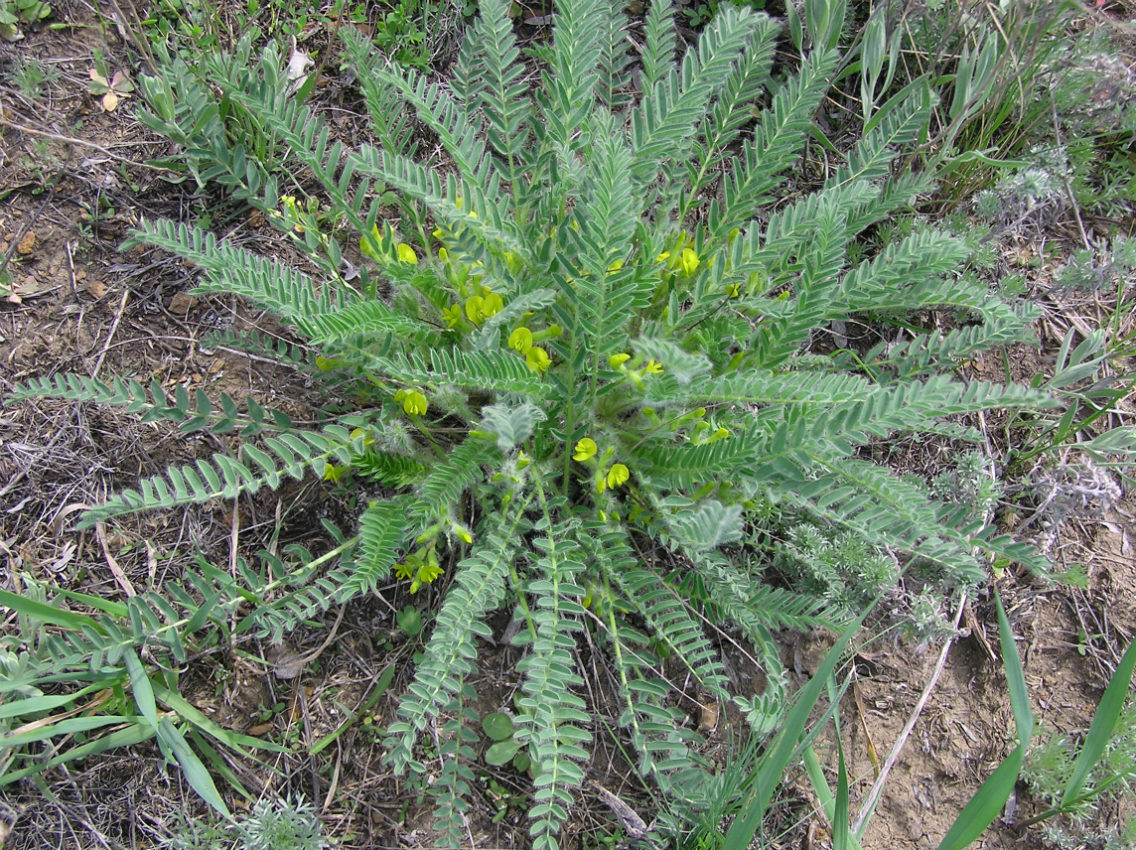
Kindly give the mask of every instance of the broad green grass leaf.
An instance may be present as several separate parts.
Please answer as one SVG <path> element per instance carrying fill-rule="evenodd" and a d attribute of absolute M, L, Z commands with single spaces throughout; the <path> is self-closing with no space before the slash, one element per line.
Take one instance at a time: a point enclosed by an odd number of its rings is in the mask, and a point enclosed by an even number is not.
<path fill-rule="evenodd" d="M 1058 806 L 1063 807 L 1076 800 L 1084 786 L 1092 769 L 1099 761 L 1113 735 L 1127 696 L 1136 663 L 1136 640 L 1130 645 L 1108 685 L 1095 714 L 1091 726 L 1075 762 L 1072 772 Z"/>
<path fill-rule="evenodd" d="M 4 719 L 41 712 L 47 712 L 71 703 L 83 696 L 102 687 L 102 684 L 94 684 L 73 693 L 54 695 L 44 695 L 8 701 L 0 705 L 0 719 Z"/>
<path fill-rule="evenodd" d="M 234 732 L 221 726 L 209 718 L 177 692 L 157 685 L 155 692 L 157 699 L 174 711 L 185 720 L 209 736 L 235 750 L 243 753 L 242 747 L 249 747 L 276 752 L 287 752 L 286 748 L 272 742 L 259 739 L 255 737 Z"/>
<path fill-rule="evenodd" d="M 154 692 L 148 676 L 133 647 L 129 647 L 125 650 L 123 658 L 128 672 L 135 701 L 142 715 L 153 728 L 158 729 L 158 720 L 157 707 Z"/>
<path fill-rule="evenodd" d="M 76 734 L 108 726 L 124 723 L 130 724 L 144 722 L 144 718 L 137 716 L 100 715 L 69 718 L 53 723 L 46 723 L 25 732 L 0 736 L 0 752 L 7 748 L 47 740 L 55 736 Z"/>
<path fill-rule="evenodd" d="M 206 738 L 193 729 L 188 729 L 188 736 L 194 747 L 204 755 L 213 768 L 228 784 L 234 790 L 246 799 L 252 800 L 253 796 L 243 785 L 233 769 L 224 758 L 209 742 Z M 279 775 L 279 771 L 265 765 L 265 768 Z"/>
<path fill-rule="evenodd" d="M 0 786 L 5 786 L 43 771 L 48 770 L 71 761 L 90 757 L 120 747 L 130 747 L 144 742 L 155 736 L 156 731 L 145 723 L 136 722 L 131 725 L 106 735 L 100 736 L 86 743 L 66 750 L 46 762 L 36 763 L 28 767 L 15 770 L 9 770 L 0 775 Z M 142 718 L 133 718 L 138 722 Z"/>
<path fill-rule="evenodd" d="M 1018 778 L 1024 756 L 1024 747 L 1019 745 L 999 766 L 983 784 L 958 817 L 939 845 L 939 850 L 962 850 L 978 838 L 1001 812 Z"/>
<path fill-rule="evenodd" d="M 109 614 L 114 617 L 123 619 L 128 616 L 129 610 L 125 604 L 112 600 L 63 588 L 52 588 L 53 592 L 63 597 Z"/>
<path fill-rule="evenodd" d="M 1034 718 L 1030 704 L 1023 668 L 1011 628 L 999 595 L 995 591 L 995 600 L 997 608 L 1001 650 L 1011 703 L 1019 738 L 1019 744 L 1028 745 L 1034 731 Z"/>
<path fill-rule="evenodd" d="M 770 801 L 796 750 L 798 741 L 805 731 L 810 714 L 832 674 L 848 643 L 858 630 L 868 611 L 851 623 L 824 658 L 813 676 L 801 691 L 796 702 L 787 715 L 780 732 L 762 758 L 755 782 L 756 789 L 746 802 L 743 812 L 737 817 L 726 836 L 724 847 L 747 847 L 760 825 Z"/>
<path fill-rule="evenodd" d="M 101 633 L 102 629 L 97 622 L 90 617 L 55 607 L 51 605 L 17 595 L 8 591 L 0 590 L 0 605 L 39 621 L 68 628 L 77 629 L 86 626 Z"/>
<path fill-rule="evenodd" d="M 994 593 L 998 614 L 1001 651 L 1019 740 L 1018 746 L 999 766 L 984 783 L 956 819 L 939 845 L 939 850 L 962 850 L 978 838 L 997 817 L 1014 789 L 1034 727 L 1034 721 L 1024 677 L 1024 672 L 1009 622 L 999 596 Z"/>
<path fill-rule="evenodd" d="M 166 718 L 162 718 L 158 726 L 159 741 L 174 755 L 191 787 L 210 805 L 227 819 L 232 821 L 232 815 L 217 789 L 211 776 L 205 766 L 189 746 L 182 734 Z"/>
<path fill-rule="evenodd" d="M 833 834 L 833 847 L 848 850 L 852 850 L 853 842 L 849 826 L 849 785 L 842 743 L 838 735 L 837 740 L 838 768 L 837 789 L 832 822 Z"/>

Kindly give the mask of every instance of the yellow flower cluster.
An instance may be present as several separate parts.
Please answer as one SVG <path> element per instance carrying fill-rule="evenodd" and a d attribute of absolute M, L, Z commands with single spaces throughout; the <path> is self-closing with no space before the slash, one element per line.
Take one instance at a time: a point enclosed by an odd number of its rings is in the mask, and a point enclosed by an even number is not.
<path fill-rule="evenodd" d="M 559 326 L 554 324 L 544 331 L 534 332 L 523 325 L 516 328 L 512 331 L 508 339 L 508 346 L 524 356 L 528 367 L 533 371 L 542 375 L 551 365 L 551 358 L 547 350 L 536 343 L 555 338 L 562 334 L 562 330 Z"/>
<path fill-rule="evenodd" d="M 465 300 L 464 311 L 469 320 L 475 324 L 479 324 L 502 310 L 504 305 L 501 295 L 492 291 L 489 287 L 482 285 L 479 293 L 470 296 Z"/>
<path fill-rule="evenodd" d="M 595 479 L 595 485 L 598 492 L 602 493 L 606 489 L 615 489 L 628 482 L 630 478 L 629 468 L 624 463 L 614 463 L 604 472 L 600 472 L 614 454 L 614 450 L 610 448 L 604 453 L 604 459 L 602 464 L 594 460 L 598 451 L 598 445 L 592 438 L 583 437 L 575 445 L 573 455 L 575 461 L 594 467 L 598 473 Z"/>
<path fill-rule="evenodd" d="M 664 371 L 664 367 L 652 358 L 636 368 L 628 368 L 627 364 L 632 356 L 624 351 L 610 356 L 608 360 L 610 366 L 626 375 L 640 390 L 645 387 L 644 378 L 648 375 L 661 375 Z"/>
<path fill-rule="evenodd" d="M 406 561 L 394 565 L 392 569 L 399 579 L 411 581 L 410 593 L 415 594 L 423 585 L 431 583 L 443 574 L 444 570 L 440 566 L 436 552 L 435 542 L 431 541 L 428 545 L 420 547 L 406 557 Z"/>

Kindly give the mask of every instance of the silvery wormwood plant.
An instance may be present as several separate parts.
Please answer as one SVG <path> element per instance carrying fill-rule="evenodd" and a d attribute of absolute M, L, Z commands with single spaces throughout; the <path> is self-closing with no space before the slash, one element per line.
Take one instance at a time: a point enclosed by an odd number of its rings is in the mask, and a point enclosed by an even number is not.
<path fill-rule="evenodd" d="M 34 609 L 52 625 L 46 648 L 8 660 L 32 695 L 40 676 L 96 661 L 151 702 L 138 651 L 184 659 L 185 641 L 243 603 L 238 627 L 278 637 L 312 614 L 370 591 L 394 572 L 416 588 L 445 574 L 448 586 L 413 681 L 386 736 L 389 763 L 399 772 L 438 772 L 431 784 L 444 840 L 460 841 L 472 780 L 467 681 L 494 610 L 512 607 L 523 652 L 516 739 L 532 758 L 534 847 L 553 847 L 587 768 L 592 723 L 573 649 L 586 629 L 605 647 L 621 687 L 621 725 L 639 753 L 639 769 L 673 796 L 696 801 L 706 775 L 658 668 L 659 649 L 685 666 L 700 689 L 741 708 L 759 734 L 777 726 L 783 693 L 770 629 L 823 622 L 824 605 L 762 584 L 747 533 L 773 504 L 932 566 L 961 584 L 981 580 L 989 556 L 1041 565 L 1027 550 L 860 455 L 862 446 L 897 433 L 928 433 L 981 444 L 980 434 L 956 421 L 963 413 L 1047 405 L 1042 392 L 952 377 L 956 363 L 990 347 L 1028 339 L 1029 311 L 1009 306 L 957 272 L 967 251 L 951 236 L 922 230 L 852 265 L 848 245 L 931 187 L 929 175 L 897 170 L 896 152 L 921 138 L 934 100 L 928 88 L 915 83 L 877 113 L 857 144 L 812 193 L 780 199 L 838 63 L 836 52 L 814 51 L 780 84 L 770 78 L 777 28 L 769 18 L 727 5 L 681 58 L 670 2 L 652 3 L 636 50 L 620 2 L 565 0 L 557 8 L 551 41 L 536 48 L 540 85 L 530 84 L 504 0 L 484 0 L 447 84 L 383 62 L 354 36 L 346 47 L 379 140 L 352 150 L 331 141 L 322 117 L 291 99 L 275 53 L 256 75 L 219 66 L 215 84 L 292 158 L 284 163 L 321 184 L 321 204 L 285 195 L 242 148 L 213 151 L 217 165 L 205 173 L 265 210 L 321 270 L 310 275 L 179 224 L 145 223 L 135 239 L 191 259 L 202 272 L 198 292 L 237 293 L 276 313 L 304 342 L 271 352 L 333 384 L 352 409 L 331 411 L 321 428 L 303 428 L 255 404 L 73 376 L 37 380 L 15 394 L 114 403 L 192 429 L 240 432 L 240 450 L 165 471 L 84 514 L 85 526 L 131 512 L 241 496 L 304 474 L 366 484 L 384 494 L 365 505 L 357 532 L 318 557 L 303 551 L 231 574 L 213 569 L 93 615 L 89 629 Z M 697 609 L 741 627 L 768 664 L 770 685 L 763 694 L 734 693 Z M 151 124 L 188 141 L 216 113 L 174 93 L 179 80 L 146 80 Z M 806 354 L 815 334 L 853 315 L 905 331 L 869 350 Z M 209 734 L 192 713 L 179 715 L 166 673 L 157 694 L 175 717 L 159 740 L 176 743 L 179 729 Z M 436 166 L 414 155 L 407 106 L 446 153 Z M 955 318 L 953 330 L 923 329 L 913 317 L 941 308 Z M 405 214 L 399 222 L 381 221 L 380 193 L 398 192 Z M 427 762 L 418 743 L 428 729 L 437 733 L 443 759 Z M 345 233 L 364 255 L 346 263 Z M 689 581 L 681 584 L 666 569 L 677 562 Z"/>

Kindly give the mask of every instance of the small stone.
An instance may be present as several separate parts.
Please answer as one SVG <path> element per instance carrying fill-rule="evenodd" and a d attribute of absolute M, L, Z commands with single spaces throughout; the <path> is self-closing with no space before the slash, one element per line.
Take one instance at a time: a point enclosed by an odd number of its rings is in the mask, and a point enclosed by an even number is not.
<path fill-rule="evenodd" d="M 36 242 L 36 233 L 32 230 L 28 230 L 20 240 L 17 246 L 17 253 L 23 256 L 27 256 L 33 253 Z"/>

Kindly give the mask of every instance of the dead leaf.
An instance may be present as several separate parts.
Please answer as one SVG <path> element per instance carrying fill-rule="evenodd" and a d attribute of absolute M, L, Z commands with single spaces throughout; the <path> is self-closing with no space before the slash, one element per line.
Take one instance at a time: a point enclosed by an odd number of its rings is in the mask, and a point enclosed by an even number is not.
<path fill-rule="evenodd" d="M 308 77 L 307 70 L 308 66 L 314 64 L 314 60 L 306 53 L 298 49 L 293 38 L 293 51 L 290 57 L 287 69 L 286 76 L 290 83 L 288 89 L 290 93 L 296 93 L 304 84 Z"/>
<path fill-rule="evenodd" d="M 88 280 L 85 285 L 85 291 L 95 299 L 100 299 L 107 293 L 107 287 L 105 283 L 97 280 Z"/>
<path fill-rule="evenodd" d="M 717 701 L 709 700 L 708 701 L 699 703 L 699 719 L 697 730 L 701 733 L 707 733 L 712 732 L 717 728 L 719 720 L 719 706 Z"/>
<path fill-rule="evenodd" d="M 134 91 L 134 86 L 126 72 L 122 71 L 116 71 L 112 79 L 110 86 L 121 97 L 128 96 L 128 94 Z"/>
<path fill-rule="evenodd" d="M 284 679 L 290 679 L 295 678 L 303 672 L 304 660 L 289 644 L 282 644 L 271 647 L 268 653 L 268 659 L 273 665 L 273 671 L 277 678 Z"/>
<path fill-rule="evenodd" d="M 28 274 L 24 279 L 16 284 L 13 288 L 20 298 L 25 298 L 34 297 L 45 293 L 52 289 L 48 281 L 41 281 L 34 275 Z"/>
<path fill-rule="evenodd" d="M 117 70 L 109 81 L 98 69 L 93 68 L 88 71 L 91 81 L 87 89 L 92 96 L 101 97 L 101 103 L 104 110 L 113 113 L 122 98 L 128 97 L 135 87 L 125 72 Z"/>
<path fill-rule="evenodd" d="M 294 48 L 288 64 L 286 73 L 286 77 L 291 83 L 303 79 L 306 75 L 306 70 L 309 65 L 313 64 L 313 60 L 310 55 L 300 50 Z"/>
<path fill-rule="evenodd" d="M 169 309 L 171 312 L 184 315 L 196 304 L 196 299 L 184 292 L 178 292 L 172 298 L 169 304 Z"/>
<path fill-rule="evenodd" d="M 17 246 L 17 251 L 20 255 L 27 256 L 33 253 L 36 242 L 36 233 L 32 230 L 28 230 L 21 239 Z"/>
<path fill-rule="evenodd" d="M 618 818 L 629 839 L 638 840 L 647 836 L 649 828 L 642 818 L 628 805 L 618 797 L 597 782 L 592 780 L 591 784 L 604 802 Z"/>

